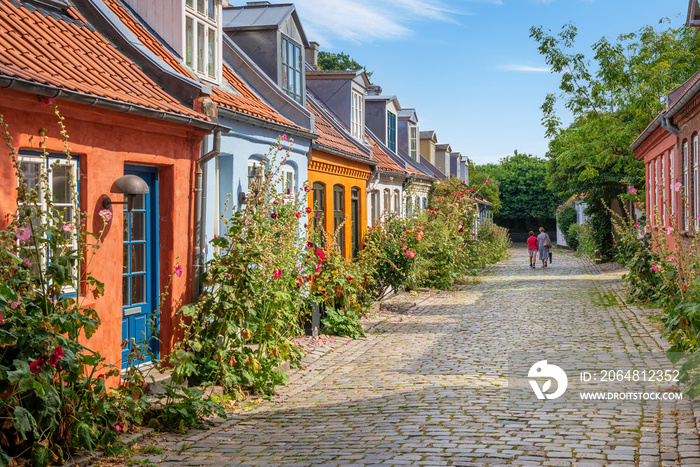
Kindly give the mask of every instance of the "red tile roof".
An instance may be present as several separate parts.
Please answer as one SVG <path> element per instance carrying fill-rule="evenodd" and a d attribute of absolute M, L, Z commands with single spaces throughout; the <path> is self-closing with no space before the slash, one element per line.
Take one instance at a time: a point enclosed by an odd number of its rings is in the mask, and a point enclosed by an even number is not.
<path fill-rule="evenodd" d="M 346 132 L 338 130 L 332 122 L 337 122 L 330 113 L 325 110 L 312 96 L 307 93 L 307 109 L 315 115 L 315 131 L 319 136 L 315 143 L 321 145 L 358 157 L 370 160 L 369 153 L 363 150 L 354 143 L 352 137 Z"/>
<path fill-rule="evenodd" d="M 152 109 L 176 113 L 205 120 L 204 116 L 183 105 L 164 91 L 100 35 L 83 24 L 43 15 L 39 10 L 31 11 L 21 6 L 16 6 L 7 0 L 0 0 L 0 74 L 54 87 L 119 101 Z M 81 17 L 75 12 L 76 17 Z"/>
<path fill-rule="evenodd" d="M 378 162 L 377 168 L 380 170 L 387 171 L 402 173 L 408 173 L 408 172 L 396 164 L 379 146 L 368 134 L 366 137 L 370 142 L 372 146 L 370 148 L 373 154 L 373 159 Z"/>
<path fill-rule="evenodd" d="M 292 128 L 302 128 L 285 118 L 264 102 L 224 63 L 223 68 L 223 77 L 237 93 L 231 92 L 214 87 L 212 98 L 216 104 L 226 108 Z M 194 77 L 173 54 L 172 54 L 134 18 L 127 11 L 118 0 L 104 0 L 105 4 L 114 12 L 131 32 L 154 54 L 163 60 L 175 71 L 189 78 Z"/>

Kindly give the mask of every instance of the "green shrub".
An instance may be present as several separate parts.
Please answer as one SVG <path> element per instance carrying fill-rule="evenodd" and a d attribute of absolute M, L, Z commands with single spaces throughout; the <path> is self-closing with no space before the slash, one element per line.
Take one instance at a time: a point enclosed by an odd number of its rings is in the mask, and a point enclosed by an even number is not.
<path fill-rule="evenodd" d="M 573 223 L 569 225 L 569 226 L 566 232 L 565 239 L 569 247 L 573 249 L 578 249 L 579 243 L 579 235 L 583 228 L 582 224 Z"/>
<path fill-rule="evenodd" d="M 560 229 L 568 246 L 575 249 L 577 245 L 572 244 L 577 242 L 575 238 L 570 238 L 570 226 L 577 222 L 577 212 L 574 206 L 565 206 L 560 208 L 557 212 L 557 220 Z"/>
<path fill-rule="evenodd" d="M 340 336 L 346 336 L 355 339 L 366 336 L 356 313 L 352 310 L 342 308 L 338 309 L 331 307 L 325 307 L 326 317 L 321 321 L 328 333 Z"/>

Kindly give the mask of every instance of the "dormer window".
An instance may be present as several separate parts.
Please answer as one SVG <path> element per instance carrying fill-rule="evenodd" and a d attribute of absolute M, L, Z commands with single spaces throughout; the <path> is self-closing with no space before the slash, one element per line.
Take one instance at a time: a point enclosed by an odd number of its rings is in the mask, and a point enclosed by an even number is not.
<path fill-rule="evenodd" d="M 364 96 L 358 92 L 352 90 L 352 102 L 351 125 L 351 136 L 358 141 L 362 141 L 364 133 Z"/>
<path fill-rule="evenodd" d="M 186 0 L 185 19 L 185 64 L 203 77 L 214 81 L 218 80 L 218 70 L 219 66 L 218 53 L 220 45 L 218 22 L 218 7 L 215 0 Z"/>
<path fill-rule="evenodd" d="M 418 160 L 418 132 L 416 126 L 410 126 L 409 142 L 410 156 L 413 160 Z"/>
<path fill-rule="evenodd" d="M 396 115 L 389 111 L 387 111 L 387 147 L 395 152 L 396 150 Z"/>
<path fill-rule="evenodd" d="M 282 37 L 282 44 L 281 60 L 282 66 L 282 80 L 281 87 L 287 94 L 299 103 L 303 103 L 303 92 L 302 71 L 303 63 L 301 49 L 300 45 L 286 37 Z"/>

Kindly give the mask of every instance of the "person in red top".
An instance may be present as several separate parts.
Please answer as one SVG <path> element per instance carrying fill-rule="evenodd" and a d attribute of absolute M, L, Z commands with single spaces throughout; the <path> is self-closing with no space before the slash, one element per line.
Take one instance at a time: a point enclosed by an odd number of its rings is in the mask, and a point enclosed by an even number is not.
<path fill-rule="evenodd" d="M 535 268 L 536 261 L 536 257 L 538 250 L 538 240 L 533 231 L 529 231 L 529 238 L 527 239 L 528 249 L 530 261 L 530 267 Z"/>

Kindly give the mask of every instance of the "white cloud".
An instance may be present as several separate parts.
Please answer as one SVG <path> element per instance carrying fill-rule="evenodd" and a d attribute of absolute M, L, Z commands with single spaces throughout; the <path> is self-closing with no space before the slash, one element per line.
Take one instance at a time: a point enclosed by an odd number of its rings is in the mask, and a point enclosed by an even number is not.
<path fill-rule="evenodd" d="M 295 0 L 294 3 L 298 11 L 308 38 L 320 42 L 324 48 L 331 48 L 333 40 L 351 41 L 357 43 L 365 43 L 380 40 L 395 40 L 404 38 L 411 34 L 410 24 L 415 21 L 457 22 L 457 17 L 470 14 L 452 6 L 455 2 L 448 2 L 444 0 Z M 502 5 L 502 0 L 465 0 L 459 3 L 486 3 L 494 5 Z"/>
<path fill-rule="evenodd" d="M 504 71 L 523 72 L 550 73 L 551 69 L 547 67 L 533 66 L 514 64 L 510 65 L 504 65 L 498 68 Z"/>

